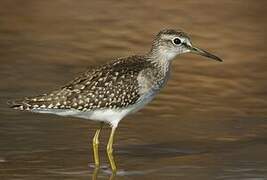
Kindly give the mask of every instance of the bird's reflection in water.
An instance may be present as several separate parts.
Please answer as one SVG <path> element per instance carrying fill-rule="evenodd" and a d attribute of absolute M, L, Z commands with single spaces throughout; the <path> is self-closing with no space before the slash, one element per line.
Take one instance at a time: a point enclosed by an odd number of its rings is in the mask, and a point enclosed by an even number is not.
<path fill-rule="evenodd" d="M 95 168 L 92 175 L 92 180 L 97 180 L 98 179 L 98 175 L 100 171 L 100 168 L 99 167 L 95 167 Z M 109 178 L 109 180 L 115 180 L 116 176 L 116 172 L 111 172 L 111 174 Z"/>

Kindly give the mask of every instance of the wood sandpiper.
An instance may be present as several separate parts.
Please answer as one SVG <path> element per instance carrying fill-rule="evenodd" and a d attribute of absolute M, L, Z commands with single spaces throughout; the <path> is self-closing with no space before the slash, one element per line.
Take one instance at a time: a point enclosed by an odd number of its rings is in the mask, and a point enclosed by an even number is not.
<path fill-rule="evenodd" d="M 223 61 L 218 57 L 208 52 L 193 46 L 188 35 L 180 30 L 167 29 L 159 32 L 153 40 L 151 49 L 147 54 L 139 56 L 135 55 L 130 57 L 120 58 L 106 64 L 90 69 L 62 87 L 49 93 L 33 97 L 27 97 L 21 100 L 11 101 L 10 106 L 15 109 L 23 110 L 40 113 L 50 113 L 62 116 L 70 116 L 93 120 L 99 122 L 100 126 L 97 130 L 93 138 L 93 150 L 95 166 L 99 168 L 99 158 L 98 149 L 100 132 L 104 123 L 108 123 L 112 128 L 107 147 L 107 153 L 112 171 L 116 172 L 116 167 L 113 155 L 113 144 L 114 134 L 119 122 L 128 114 L 135 112 L 151 101 L 159 91 L 166 83 L 169 77 L 170 71 L 171 60 L 180 54 L 190 52 L 204 56 L 219 61 Z"/>

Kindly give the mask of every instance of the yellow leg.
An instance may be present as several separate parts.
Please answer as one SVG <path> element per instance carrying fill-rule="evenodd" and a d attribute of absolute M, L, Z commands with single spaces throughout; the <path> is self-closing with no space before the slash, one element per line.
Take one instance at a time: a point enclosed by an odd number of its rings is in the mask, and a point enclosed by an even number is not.
<path fill-rule="evenodd" d="M 107 146 L 107 153 L 111 167 L 112 171 L 115 172 L 116 172 L 117 169 L 116 166 L 113 155 L 113 150 L 112 145 L 113 147 L 113 141 L 116 128 L 117 127 L 112 127 L 111 133 L 109 139 Z"/>
<path fill-rule="evenodd" d="M 99 159 L 99 135 L 102 129 L 103 125 L 103 124 L 101 121 L 100 128 L 97 129 L 95 134 L 93 138 L 93 150 L 94 156 L 95 166 L 98 167 L 99 167 L 100 164 Z"/>
<path fill-rule="evenodd" d="M 100 168 L 96 167 L 93 172 L 92 176 L 92 180 L 97 180 L 98 178 L 99 169 Z"/>
<path fill-rule="evenodd" d="M 113 173 L 110 175 L 109 180 L 115 180 L 116 178 L 116 172 L 114 170 Z"/>

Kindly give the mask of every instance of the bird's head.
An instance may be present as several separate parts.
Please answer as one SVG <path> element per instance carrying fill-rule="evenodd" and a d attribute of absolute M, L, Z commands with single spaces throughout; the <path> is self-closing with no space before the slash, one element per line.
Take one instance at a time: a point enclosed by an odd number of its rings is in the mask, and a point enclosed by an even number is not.
<path fill-rule="evenodd" d="M 199 48 L 193 46 L 191 41 L 188 35 L 185 33 L 179 30 L 166 29 L 159 32 L 155 38 L 152 45 L 151 54 L 155 56 L 157 56 L 166 60 L 171 60 L 176 56 L 180 54 L 187 53 L 189 52 L 204 56 L 212 59 L 215 60 L 222 62 L 222 60 L 218 57 L 206 51 Z"/>

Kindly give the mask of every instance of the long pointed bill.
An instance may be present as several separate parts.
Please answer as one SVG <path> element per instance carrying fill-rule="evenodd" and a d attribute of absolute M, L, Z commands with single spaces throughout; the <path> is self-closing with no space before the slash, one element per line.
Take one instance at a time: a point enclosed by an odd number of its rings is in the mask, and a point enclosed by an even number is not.
<path fill-rule="evenodd" d="M 193 53 L 207 57 L 218 61 L 221 62 L 223 62 L 223 60 L 216 56 L 206 51 L 199 48 L 198 48 L 191 46 L 187 45 L 186 47 Z"/>

